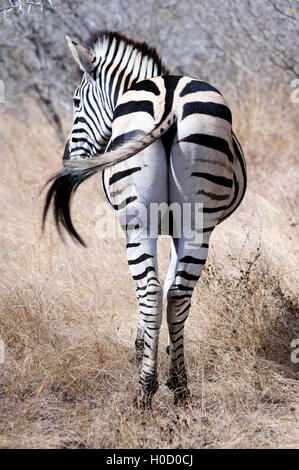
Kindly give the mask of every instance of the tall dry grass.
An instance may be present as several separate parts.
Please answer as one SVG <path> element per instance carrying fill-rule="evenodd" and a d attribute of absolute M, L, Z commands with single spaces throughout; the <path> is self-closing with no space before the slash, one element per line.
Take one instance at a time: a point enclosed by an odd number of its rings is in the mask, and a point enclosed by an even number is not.
<path fill-rule="evenodd" d="M 241 448 L 298 447 L 298 366 L 290 361 L 291 341 L 299 336 L 299 320 L 297 299 L 296 188 L 296 157 L 299 151 L 296 136 L 297 112 L 295 106 L 282 100 L 280 90 L 266 92 L 249 83 L 248 89 L 231 99 L 236 132 L 242 143 L 248 160 L 249 182 L 247 195 L 240 209 L 215 231 L 207 265 L 195 292 L 190 315 L 186 327 L 186 352 L 193 403 L 188 409 L 173 408 L 171 392 L 165 386 L 167 367 L 167 329 L 165 319 L 162 326 L 159 359 L 160 388 L 154 400 L 152 413 L 132 412 L 131 405 L 138 378 L 138 367 L 130 362 L 137 325 L 137 307 L 133 284 L 126 263 L 123 239 L 99 239 L 95 236 L 96 206 L 102 199 L 99 177 L 89 181 L 79 190 L 74 202 L 75 222 L 90 246 L 86 251 L 69 241 L 63 245 L 51 222 L 42 238 L 40 227 L 42 201 L 39 190 L 47 178 L 59 167 L 62 151 L 39 109 L 31 102 L 27 102 L 25 116 L 1 114 L 2 180 L 0 206 L 1 246 L 0 335 L 5 344 L 5 362 L 0 365 L 0 446 L 10 448 L 39 447 L 58 448 L 70 447 L 125 448 Z M 164 280 L 168 259 L 168 239 L 160 239 L 159 244 L 160 278 Z"/>

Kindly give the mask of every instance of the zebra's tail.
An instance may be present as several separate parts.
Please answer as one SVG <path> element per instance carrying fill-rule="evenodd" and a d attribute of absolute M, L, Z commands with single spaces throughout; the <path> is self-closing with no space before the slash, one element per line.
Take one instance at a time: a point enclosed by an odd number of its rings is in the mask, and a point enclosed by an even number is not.
<path fill-rule="evenodd" d="M 80 159 L 66 160 L 64 168 L 52 176 L 45 185 L 51 184 L 46 196 L 42 218 L 42 228 L 44 229 L 47 216 L 52 200 L 53 202 L 54 218 L 58 232 L 62 238 L 62 228 L 66 229 L 73 239 L 82 245 L 86 246 L 85 242 L 78 233 L 72 222 L 70 210 L 72 197 L 82 182 L 83 182 L 95 174 L 140 152 L 159 138 L 167 131 L 167 125 L 161 133 L 161 126 L 157 126 L 149 133 L 140 132 L 137 137 L 124 143 L 114 149 L 113 140 L 110 146 L 111 150 L 101 155 L 92 158 Z"/>

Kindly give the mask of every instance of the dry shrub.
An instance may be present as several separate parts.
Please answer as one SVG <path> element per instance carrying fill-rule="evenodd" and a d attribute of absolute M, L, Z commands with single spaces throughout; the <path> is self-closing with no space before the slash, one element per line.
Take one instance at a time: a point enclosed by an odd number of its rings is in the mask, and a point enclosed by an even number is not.
<path fill-rule="evenodd" d="M 139 368 L 130 362 L 137 325 L 137 307 L 133 284 L 125 261 L 124 239 L 97 239 L 94 234 L 96 205 L 103 201 L 97 177 L 80 188 L 74 202 L 74 217 L 77 227 L 88 242 L 88 251 L 69 242 L 62 244 L 51 221 L 43 238 L 40 231 L 42 200 L 40 190 L 47 178 L 59 167 L 61 151 L 52 132 L 35 104 L 28 101 L 22 123 L 17 116 L 1 114 L 3 165 L 0 209 L 1 239 L 0 334 L 5 344 L 5 363 L 0 365 L 0 447 L 106 447 L 111 448 L 226 447 L 298 447 L 298 365 L 290 362 L 291 341 L 299 336 L 298 326 L 295 191 L 296 111 L 286 103 L 279 88 L 266 93 L 251 82 L 241 96 L 232 97 L 235 127 L 248 160 L 249 176 L 248 193 L 240 209 L 214 232 L 207 267 L 195 291 L 190 315 L 186 327 L 186 351 L 193 405 L 186 409 L 173 408 L 171 394 L 165 385 L 168 360 L 166 356 L 167 328 L 164 317 L 159 356 L 161 386 L 155 398 L 152 413 L 132 412 L 131 405 L 138 378 Z M 161 279 L 165 278 L 168 261 L 169 241 L 163 238 L 159 242 L 159 262 Z"/>

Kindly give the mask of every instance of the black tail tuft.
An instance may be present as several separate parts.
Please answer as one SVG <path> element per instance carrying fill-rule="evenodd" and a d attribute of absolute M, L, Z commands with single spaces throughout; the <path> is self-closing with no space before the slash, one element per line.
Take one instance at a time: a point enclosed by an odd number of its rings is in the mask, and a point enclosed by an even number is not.
<path fill-rule="evenodd" d="M 52 183 L 46 197 L 43 211 L 42 222 L 42 228 L 44 229 L 47 216 L 52 199 L 53 202 L 54 217 L 57 229 L 62 239 L 62 226 L 71 236 L 71 237 L 82 245 L 86 247 L 84 240 L 80 236 L 74 227 L 71 219 L 71 215 L 70 211 L 71 207 L 71 201 L 73 196 L 80 184 L 97 172 L 98 170 L 94 168 L 86 169 L 79 171 L 69 167 L 65 167 L 49 179 L 45 186 Z"/>

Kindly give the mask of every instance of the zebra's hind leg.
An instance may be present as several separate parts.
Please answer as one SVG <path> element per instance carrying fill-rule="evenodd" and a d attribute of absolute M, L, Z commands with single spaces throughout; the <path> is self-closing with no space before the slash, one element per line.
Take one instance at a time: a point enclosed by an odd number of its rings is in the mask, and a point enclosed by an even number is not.
<path fill-rule="evenodd" d="M 187 383 L 187 376 L 184 358 L 184 326 L 190 310 L 192 294 L 197 281 L 199 278 L 208 254 L 208 236 L 206 239 L 196 246 L 190 246 L 182 239 L 179 241 L 176 272 L 174 280 L 167 293 L 167 318 L 169 333 L 169 374 L 167 384 L 170 390 L 174 392 L 174 404 L 187 404 L 191 402 L 191 398 Z"/>
<path fill-rule="evenodd" d="M 137 394 L 134 401 L 134 406 L 141 409 L 147 409 L 151 408 L 152 398 L 157 391 L 159 386 L 157 374 L 157 360 L 159 336 L 162 319 L 163 295 L 162 287 L 158 279 L 156 250 L 157 240 L 153 238 L 151 239 L 145 239 L 132 243 L 127 243 L 127 254 L 129 267 L 137 288 L 140 312 L 139 327 L 135 344 L 138 348 L 143 349 L 142 363 Z"/>
<path fill-rule="evenodd" d="M 140 314 L 143 318 L 144 330 L 144 346 L 141 371 L 139 382 L 138 392 L 136 397 L 134 403 L 137 408 L 151 408 L 152 397 L 157 391 L 159 386 L 157 372 L 157 362 L 159 335 L 162 319 L 162 287 L 157 278 L 152 271 L 151 275 L 147 277 L 146 284 L 141 286 L 143 294 L 139 302 L 140 310 Z"/>
<path fill-rule="evenodd" d="M 167 304 L 167 296 L 169 289 L 173 283 L 175 277 L 177 265 L 177 261 L 178 245 L 179 240 L 176 238 L 171 238 L 170 253 L 170 261 L 168 270 L 166 278 L 164 284 L 163 295 L 163 299 Z M 166 348 L 166 353 L 169 357 L 170 355 L 170 350 L 169 343 Z"/>

